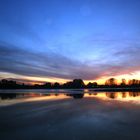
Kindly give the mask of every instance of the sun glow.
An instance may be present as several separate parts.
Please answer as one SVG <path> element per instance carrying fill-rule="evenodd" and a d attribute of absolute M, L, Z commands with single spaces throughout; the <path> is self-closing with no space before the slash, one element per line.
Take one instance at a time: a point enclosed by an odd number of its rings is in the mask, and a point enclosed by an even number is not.
<path fill-rule="evenodd" d="M 46 77 L 48 76 L 44 77 L 29 76 L 25 76 L 11 73 L 1 72 L 0 73 L 0 79 L 10 79 L 17 80 L 17 82 L 22 82 L 26 84 L 41 84 L 46 82 L 50 82 L 54 83 L 55 82 L 60 82 L 58 83 L 62 84 L 66 82 L 73 80 L 71 79 L 65 79 L 53 77 Z M 113 77 L 114 78 L 118 80 L 118 83 L 120 83 L 122 79 L 126 79 L 127 83 L 129 81 L 127 80 L 134 79 L 138 79 L 139 81 L 140 77 L 140 71 L 136 71 L 138 72 L 134 72 L 129 74 L 125 74 L 114 76 L 116 75 L 112 76 L 110 76 L 106 77 L 108 76 L 101 77 L 97 79 L 93 80 L 84 80 L 85 84 L 88 84 L 90 82 L 97 82 L 99 84 L 104 84 L 106 80 Z"/>
<path fill-rule="evenodd" d="M 97 82 L 99 84 L 104 84 L 106 80 L 113 77 L 114 78 L 118 80 L 118 83 L 120 83 L 122 79 L 126 79 L 127 83 L 128 81 L 128 80 L 132 79 L 136 79 L 140 80 L 140 71 L 136 71 L 138 72 L 134 72 L 129 74 L 125 74 L 114 76 L 116 75 L 112 76 L 108 76 L 99 78 L 95 80 L 85 80 L 86 85 L 88 82 Z"/>

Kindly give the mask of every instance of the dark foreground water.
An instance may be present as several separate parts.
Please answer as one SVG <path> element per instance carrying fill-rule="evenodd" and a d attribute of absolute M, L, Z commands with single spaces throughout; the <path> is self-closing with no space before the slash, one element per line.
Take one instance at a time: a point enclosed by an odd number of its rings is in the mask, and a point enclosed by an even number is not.
<path fill-rule="evenodd" d="M 15 97 L 9 98 L 0 99 L 0 140 L 25 140 L 29 139 L 34 140 L 94 140 L 140 140 L 140 92 L 105 92 L 99 93 L 87 90 L 70 91 L 70 92 L 66 90 L 62 92 L 57 91 L 53 92 L 44 91 L 43 93 L 38 91 L 34 92 L 33 91 L 28 93 L 24 91 L 22 93 L 18 91 Z M 73 96 L 68 96 L 69 94 L 85 93 L 84 98 L 74 99 Z M 14 94 L 13 90 L 10 92 Z"/>

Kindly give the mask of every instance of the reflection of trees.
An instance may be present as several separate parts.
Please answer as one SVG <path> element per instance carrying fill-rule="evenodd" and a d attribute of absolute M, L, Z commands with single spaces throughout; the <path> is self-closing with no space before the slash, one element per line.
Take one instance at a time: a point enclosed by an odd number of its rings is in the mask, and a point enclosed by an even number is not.
<path fill-rule="evenodd" d="M 118 97 L 118 93 L 112 92 L 107 92 L 106 95 L 108 97 L 114 99 Z"/>
<path fill-rule="evenodd" d="M 73 98 L 78 99 L 85 97 L 84 96 L 84 94 L 73 94 Z"/>
<path fill-rule="evenodd" d="M 129 92 L 129 96 L 133 97 L 140 96 L 140 92 Z"/>
<path fill-rule="evenodd" d="M 126 98 L 127 96 L 127 92 L 122 92 L 122 98 Z"/>
<path fill-rule="evenodd" d="M 98 95 L 98 93 L 89 93 L 89 95 Z"/>
<path fill-rule="evenodd" d="M 120 93 L 120 97 L 125 98 L 127 98 L 127 94 L 129 97 L 135 97 L 140 96 L 140 92 L 128 92 L 130 93 L 126 92 L 119 93 L 115 92 L 117 93 L 113 92 L 108 92 L 107 91 L 106 96 L 113 99 L 117 98 Z"/>
<path fill-rule="evenodd" d="M 70 94 L 66 94 L 67 96 L 71 96 L 75 99 L 80 99 L 84 97 L 84 94 L 80 93 L 82 94 L 78 93 L 80 94 L 72 93 Z"/>
<path fill-rule="evenodd" d="M 93 92 L 93 95 L 97 95 L 99 94 L 95 92 L 94 94 Z"/>

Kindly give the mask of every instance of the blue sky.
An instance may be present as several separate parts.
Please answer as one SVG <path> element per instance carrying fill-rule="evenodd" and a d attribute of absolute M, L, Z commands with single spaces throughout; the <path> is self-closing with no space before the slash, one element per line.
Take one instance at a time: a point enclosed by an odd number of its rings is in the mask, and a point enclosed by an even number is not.
<path fill-rule="evenodd" d="M 139 56 L 140 50 L 140 0 L 0 0 L 0 68 L 1 78 L 5 77 L 4 73 L 8 73 L 9 78 L 13 78 L 13 73 L 22 76 L 49 78 L 71 79 L 78 78 L 82 78 L 85 80 L 96 80 L 102 78 L 102 77 L 117 76 L 125 74 L 131 75 L 132 73 L 139 72 L 140 64 L 140 60 Z"/>

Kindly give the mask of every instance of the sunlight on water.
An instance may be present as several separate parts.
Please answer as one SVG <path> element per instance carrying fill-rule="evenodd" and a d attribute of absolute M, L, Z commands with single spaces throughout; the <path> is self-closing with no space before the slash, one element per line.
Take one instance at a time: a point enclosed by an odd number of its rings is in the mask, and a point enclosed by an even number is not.
<path fill-rule="evenodd" d="M 96 93 L 88 93 L 88 95 L 86 90 L 85 98 L 86 97 L 95 97 L 106 100 L 110 100 L 108 99 L 113 100 L 111 99 L 125 102 L 137 103 L 135 104 L 140 104 L 140 92 L 108 92 L 102 93 L 104 92 Z"/>
<path fill-rule="evenodd" d="M 62 94 L 58 96 L 55 95 L 45 96 L 41 94 L 37 95 L 39 94 L 37 94 L 31 93 L 33 94 L 26 95 L 22 97 L 20 96 L 16 98 L 12 99 L 8 99 L 4 100 L 0 99 L 0 106 L 5 106 L 14 104 L 27 102 L 40 101 L 46 101 L 44 100 L 49 101 L 58 100 L 62 99 L 69 98 L 69 97 L 63 94 Z"/>
<path fill-rule="evenodd" d="M 48 101 L 64 99 L 69 98 L 69 99 L 75 97 L 73 96 L 77 94 L 79 95 L 84 94 L 84 98 L 90 98 L 90 97 L 94 99 L 94 100 L 98 98 L 98 99 L 103 100 L 113 100 L 117 101 L 126 102 L 137 104 L 140 104 L 140 92 L 96 92 L 92 90 L 86 89 L 84 90 L 36 90 L 30 91 L 32 90 L 26 90 L 26 92 L 20 91 L 20 93 L 19 94 L 16 89 L 16 91 L 11 91 L 13 92 L 9 94 L 7 93 L 0 93 L 0 106 L 4 106 L 9 105 L 26 102 L 41 101 Z M 81 96 L 80 98 L 82 98 Z"/>

